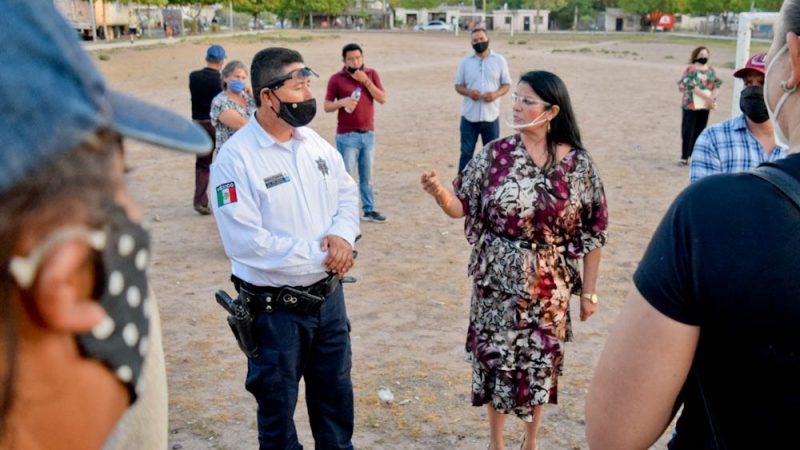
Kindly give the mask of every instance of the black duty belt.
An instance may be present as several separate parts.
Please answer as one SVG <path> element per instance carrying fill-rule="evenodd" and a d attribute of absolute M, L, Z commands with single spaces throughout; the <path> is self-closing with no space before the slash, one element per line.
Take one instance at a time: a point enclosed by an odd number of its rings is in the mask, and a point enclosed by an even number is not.
<path fill-rule="evenodd" d="M 329 274 L 327 277 L 309 286 L 303 286 L 297 287 L 293 286 L 271 287 L 253 285 L 233 275 L 230 277 L 243 303 L 250 311 L 254 315 L 260 312 L 272 313 L 276 308 L 306 314 L 317 314 L 326 298 L 338 288 L 340 281 L 336 274 Z"/>

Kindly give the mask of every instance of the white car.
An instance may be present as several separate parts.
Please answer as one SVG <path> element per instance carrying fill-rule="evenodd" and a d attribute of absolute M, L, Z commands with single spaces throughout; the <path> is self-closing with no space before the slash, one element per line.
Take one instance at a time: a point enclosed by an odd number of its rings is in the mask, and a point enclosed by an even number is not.
<path fill-rule="evenodd" d="M 435 20 L 423 25 L 417 25 L 415 28 L 416 31 L 436 31 L 447 32 L 454 31 L 453 25 L 440 20 Z"/>

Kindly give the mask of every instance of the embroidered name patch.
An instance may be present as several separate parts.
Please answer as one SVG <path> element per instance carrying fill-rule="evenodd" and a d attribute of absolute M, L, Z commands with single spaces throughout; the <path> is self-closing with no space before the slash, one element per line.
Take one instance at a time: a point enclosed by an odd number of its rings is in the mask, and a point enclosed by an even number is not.
<path fill-rule="evenodd" d="M 279 185 L 290 181 L 290 178 L 287 174 L 279 173 L 268 177 L 264 179 L 265 187 L 269 189 Z"/>
<path fill-rule="evenodd" d="M 229 182 L 216 187 L 218 206 L 221 207 L 225 205 L 237 202 L 237 197 L 236 190 L 234 182 Z"/>

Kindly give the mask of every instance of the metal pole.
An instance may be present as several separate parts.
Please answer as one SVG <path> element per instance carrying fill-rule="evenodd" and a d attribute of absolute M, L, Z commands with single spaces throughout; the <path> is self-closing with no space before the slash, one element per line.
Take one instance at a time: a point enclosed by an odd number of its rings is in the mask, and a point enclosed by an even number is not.
<path fill-rule="evenodd" d="M 97 41 L 97 32 L 96 15 L 94 5 L 94 0 L 89 0 L 90 8 L 90 22 L 92 29 L 92 41 Z"/>
<path fill-rule="evenodd" d="M 233 14 L 232 4 L 232 0 L 229 0 L 229 21 L 230 31 L 232 32 L 234 31 Z"/>

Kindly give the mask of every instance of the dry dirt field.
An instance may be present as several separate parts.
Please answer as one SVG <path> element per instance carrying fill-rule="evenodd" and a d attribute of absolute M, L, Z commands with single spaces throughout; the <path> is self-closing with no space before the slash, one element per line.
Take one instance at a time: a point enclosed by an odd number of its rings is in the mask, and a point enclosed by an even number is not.
<path fill-rule="evenodd" d="M 352 41 L 364 46 L 366 65 L 378 69 L 387 92 L 387 103 L 376 108 L 377 147 L 374 179 L 377 207 L 390 218 L 386 224 L 363 223 L 356 269 L 357 284 L 346 286 L 347 305 L 352 323 L 354 385 L 357 405 L 354 442 L 359 449 L 485 449 L 488 434 L 484 409 L 469 407 L 470 367 L 462 359 L 468 316 L 470 283 L 465 274 L 469 250 L 460 221 L 449 220 L 419 187 L 419 173 L 435 168 L 448 181 L 454 175 L 458 158 L 460 97 L 452 89 L 458 59 L 471 52 L 467 35 L 400 33 L 322 33 L 270 31 L 264 34 L 95 51 L 97 62 L 113 87 L 190 116 L 187 73 L 202 66 L 207 44 L 222 43 L 231 58 L 249 62 L 258 49 L 278 45 L 297 49 L 321 76 L 312 86 L 321 103 L 328 77 L 341 68 L 341 47 Z M 603 254 L 599 286 L 600 309 L 588 322 L 575 322 L 575 342 L 569 343 L 559 405 L 546 407 L 540 449 L 587 449 L 584 437 L 583 403 L 596 361 L 631 284 L 631 276 L 658 221 L 673 198 L 688 183 L 688 169 L 677 165 L 680 149 L 680 97 L 675 85 L 694 45 L 707 44 L 712 50 L 711 62 L 725 81 L 718 110 L 711 114 L 710 124 L 727 119 L 730 112 L 734 44 L 724 41 L 707 41 L 640 35 L 493 35 L 491 48 L 507 57 L 513 79 L 526 70 L 545 69 L 560 75 L 569 89 L 585 144 L 600 167 L 610 207 L 610 241 Z M 163 152 L 135 142 L 128 142 L 129 179 L 152 224 L 155 256 L 151 282 L 160 302 L 169 385 L 170 445 L 172 449 L 257 449 L 255 401 L 244 389 L 245 361 L 228 329 L 223 310 L 214 302 L 213 293 L 221 287 L 231 292 L 228 264 L 212 217 L 197 215 L 192 209 L 194 158 L 180 153 Z M 334 139 L 336 115 L 323 113 L 321 106 L 311 126 L 332 143 Z M 302 444 L 314 448 L 301 394 L 296 416 Z M 511 419 L 506 430 L 510 449 L 519 445 L 520 422 Z M 375 390 L 381 385 L 391 388 L 397 400 L 391 406 L 380 403 Z M 501 110 L 510 108 L 510 95 L 502 98 Z M 655 447 L 665 448 L 665 438 Z"/>

